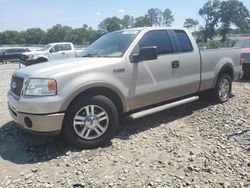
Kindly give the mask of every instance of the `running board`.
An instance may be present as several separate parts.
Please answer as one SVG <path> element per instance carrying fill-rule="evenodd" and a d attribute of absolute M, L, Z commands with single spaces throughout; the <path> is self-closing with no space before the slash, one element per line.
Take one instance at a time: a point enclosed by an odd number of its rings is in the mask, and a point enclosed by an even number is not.
<path fill-rule="evenodd" d="M 160 106 L 149 109 L 143 111 L 137 112 L 128 116 L 128 119 L 133 120 L 146 116 L 152 114 L 169 109 L 177 106 L 192 102 L 198 100 L 199 98 L 198 96 L 194 96 L 189 98 L 184 99 L 174 102 Z"/>

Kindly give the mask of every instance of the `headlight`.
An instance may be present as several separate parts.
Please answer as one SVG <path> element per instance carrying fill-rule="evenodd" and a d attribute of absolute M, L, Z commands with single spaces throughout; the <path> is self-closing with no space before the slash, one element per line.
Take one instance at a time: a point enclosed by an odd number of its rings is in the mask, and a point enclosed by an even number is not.
<path fill-rule="evenodd" d="M 26 88 L 25 93 L 26 96 L 49 96 L 56 95 L 57 93 L 57 84 L 55 80 L 51 79 L 30 79 Z"/>
<path fill-rule="evenodd" d="M 37 55 L 35 54 L 34 54 L 30 56 L 30 59 L 34 60 L 37 59 Z"/>

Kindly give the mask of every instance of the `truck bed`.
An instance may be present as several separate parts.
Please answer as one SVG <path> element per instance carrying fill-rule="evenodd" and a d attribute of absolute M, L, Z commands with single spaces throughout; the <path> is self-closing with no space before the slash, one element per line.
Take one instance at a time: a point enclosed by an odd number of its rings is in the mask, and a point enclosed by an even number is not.
<path fill-rule="evenodd" d="M 202 64 L 201 69 L 201 85 L 200 90 L 205 90 L 213 87 L 218 76 L 217 74 L 221 71 L 218 71 L 226 64 L 224 63 L 231 65 L 234 69 L 234 80 L 237 80 L 242 69 L 242 67 L 240 64 L 241 49 L 239 48 L 221 48 L 221 49 L 201 50 L 200 52 Z"/>

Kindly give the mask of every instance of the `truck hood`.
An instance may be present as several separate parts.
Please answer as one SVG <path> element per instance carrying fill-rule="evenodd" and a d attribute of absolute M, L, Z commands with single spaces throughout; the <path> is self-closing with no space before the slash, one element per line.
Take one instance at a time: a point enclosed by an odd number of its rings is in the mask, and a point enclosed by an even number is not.
<path fill-rule="evenodd" d="M 38 64 L 32 65 L 19 69 L 15 72 L 15 74 L 22 77 L 31 78 L 55 78 L 58 76 L 66 75 L 72 73 L 83 72 L 93 70 L 97 68 L 100 68 L 109 64 L 113 64 L 121 62 L 124 58 L 97 58 L 92 57 L 88 58 L 79 58 L 60 60 L 56 60 Z"/>

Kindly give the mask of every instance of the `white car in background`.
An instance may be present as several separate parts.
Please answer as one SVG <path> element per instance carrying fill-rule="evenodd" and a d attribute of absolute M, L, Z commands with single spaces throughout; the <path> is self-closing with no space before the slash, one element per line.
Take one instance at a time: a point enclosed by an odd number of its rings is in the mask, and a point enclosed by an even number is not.
<path fill-rule="evenodd" d="M 83 49 L 79 50 L 76 50 L 73 44 L 68 42 L 62 42 L 58 43 L 51 43 L 47 45 L 43 48 L 41 50 L 28 52 L 22 54 L 21 59 L 23 64 L 27 66 L 28 65 L 35 64 L 52 60 L 58 60 L 63 59 L 80 57 L 83 52 Z"/>

